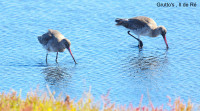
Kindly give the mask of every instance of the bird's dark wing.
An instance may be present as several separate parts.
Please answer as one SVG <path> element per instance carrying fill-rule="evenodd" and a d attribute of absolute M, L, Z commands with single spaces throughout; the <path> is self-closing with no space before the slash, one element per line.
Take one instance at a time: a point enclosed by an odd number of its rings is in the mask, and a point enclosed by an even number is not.
<path fill-rule="evenodd" d="M 145 27 L 146 25 L 145 21 L 137 20 L 139 19 L 131 18 L 133 19 L 128 19 L 127 23 L 128 21 L 128 27 L 126 27 L 134 30 L 135 30 Z"/>
<path fill-rule="evenodd" d="M 51 38 L 52 40 L 52 35 L 53 34 L 49 33 L 49 30 L 48 32 L 42 35 L 43 36 L 38 36 L 38 40 L 42 45 L 46 45 Z"/>

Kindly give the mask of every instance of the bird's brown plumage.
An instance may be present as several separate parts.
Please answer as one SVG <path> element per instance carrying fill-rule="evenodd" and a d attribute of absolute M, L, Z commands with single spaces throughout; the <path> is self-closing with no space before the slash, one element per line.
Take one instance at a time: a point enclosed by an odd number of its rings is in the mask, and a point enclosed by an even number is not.
<path fill-rule="evenodd" d="M 127 19 L 124 19 L 118 18 L 114 21 L 118 23 L 115 25 L 121 25 L 129 29 L 131 29 L 131 30 L 134 34 L 138 35 L 138 37 L 139 39 L 141 35 L 142 36 L 157 37 L 158 35 L 162 35 L 165 41 L 167 47 L 168 49 L 168 45 L 166 39 L 166 35 L 167 31 L 165 27 L 163 26 L 157 26 L 156 22 L 152 19 L 148 17 L 142 16 L 139 16 L 131 18 Z"/>
<path fill-rule="evenodd" d="M 48 32 L 42 35 L 43 36 L 38 36 L 38 39 L 39 41 L 45 49 L 49 52 L 57 52 L 57 56 L 58 54 L 58 52 L 64 52 L 66 48 L 68 49 L 71 55 L 74 60 L 75 64 L 76 62 L 71 52 L 70 46 L 71 44 L 71 42 L 63 36 L 60 32 L 56 30 L 48 29 Z M 47 60 L 47 55 L 46 57 L 46 62 Z M 57 58 L 56 56 L 56 60 L 57 62 Z M 48 53 L 47 54 L 48 56 Z"/>

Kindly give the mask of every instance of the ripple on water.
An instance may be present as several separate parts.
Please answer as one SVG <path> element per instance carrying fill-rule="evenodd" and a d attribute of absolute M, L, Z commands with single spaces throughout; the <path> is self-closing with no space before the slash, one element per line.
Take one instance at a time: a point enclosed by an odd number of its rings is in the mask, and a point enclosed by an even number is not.
<path fill-rule="evenodd" d="M 200 98 L 198 95 L 200 86 L 198 72 L 200 70 L 199 47 L 199 32 L 200 28 L 199 21 L 199 7 L 193 8 L 158 8 L 155 1 L 148 1 L 142 4 L 138 1 L 122 0 L 124 1 L 110 1 L 104 2 L 95 0 L 88 2 L 87 0 L 79 1 L 66 1 L 62 0 L 52 1 L 48 1 L 48 5 L 45 0 L 35 1 L 2 1 L 0 9 L 1 28 L 0 33 L 1 34 L 0 41 L 1 47 L 0 60 L 0 78 L 2 78 L 0 88 L 1 91 L 7 91 L 13 88 L 17 90 L 22 89 L 22 94 L 25 97 L 30 88 L 36 88 L 38 84 L 41 89 L 46 90 L 46 85 L 49 85 L 51 90 L 59 93 L 63 92 L 74 97 L 80 97 L 84 91 L 92 87 L 92 92 L 96 98 L 110 90 L 110 96 L 112 101 L 125 104 L 132 102 L 137 105 L 136 101 L 140 100 L 141 94 L 144 94 L 144 101 L 148 101 L 148 96 L 156 105 L 167 101 L 166 94 L 173 98 L 178 96 L 182 97 L 186 100 L 190 97 L 192 101 L 199 102 L 196 98 Z M 156 38 L 140 37 L 144 44 L 143 50 L 139 51 L 137 47 L 138 42 L 127 34 L 127 29 L 115 25 L 115 18 L 129 18 L 141 15 L 153 18 L 158 25 L 164 25 L 167 29 L 167 40 L 170 48 L 166 50 L 162 36 Z M 71 41 L 71 50 L 78 64 L 75 66 L 73 60 L 68 52 L 59 53 L 58 64 L 55 63 L 56 53 L 50 53 L 48 57 L 48 64 L 45 63 L 46 52 L 42 47 L 37 40 L 37 36 L 41 35 L 46 32 L 48 28 L 58 30 Z"/>

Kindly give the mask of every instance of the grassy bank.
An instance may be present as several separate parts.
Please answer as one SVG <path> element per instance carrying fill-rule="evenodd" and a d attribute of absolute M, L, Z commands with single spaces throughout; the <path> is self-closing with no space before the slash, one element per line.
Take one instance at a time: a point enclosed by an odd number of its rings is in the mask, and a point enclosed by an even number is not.
<path fill-rule="evenodd" d="M 103 99 L 98 102 L 94 101 L 94 98 L 93 98 L 91 93 L 89 92 L 83 94 L 82 98 L 80 98 L 76 103 L 74 99 L 70 99 L 70 96 L 66 96 L 66 98 L 62 98 L 62 96 L 55 98 L 51 92 L 45 93 L 40 94 L 39 91 L 36 91 L 28 93 L 26 99 L 22 99 L 19 92 L 19 94 L 18 95 L 16 91 L 12 91 L 9 93 L 0 92 L 0 111 L 100 111 L 129 111 L 163 111 L 167 110 L 162 107 L 166 107 L 171 111 L 187 111 L 196 110 L 199 108 L 194 109 L 193 105 L 189 100 L 187 103 L 183 103 L 183 102 L 180 98 L 174 100 L 174 103 L 171 103 L 171 99 L 169 97 L 169 101 L 167 105 L 167 106 L 154 107 L 152 103 L 151 102 L 146 106 L 142 105 L 142 100 L 143 96 L 141 96 L 141 100 L 135 101 L 139 103 L 139 105 L 137 106 L 133 106 L 132 104 L 126 105 L 117 105 L 113 103 L 111 103 L 109 97 L 109 93 L 100 97 Z M 162 104 L 167 104 L 165 103 L 159 103 Z"/>

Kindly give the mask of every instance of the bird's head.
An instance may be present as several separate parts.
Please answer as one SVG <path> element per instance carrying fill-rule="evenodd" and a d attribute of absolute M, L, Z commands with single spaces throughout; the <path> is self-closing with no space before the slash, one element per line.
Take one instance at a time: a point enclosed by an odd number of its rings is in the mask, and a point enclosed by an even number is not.
<path fill-rule="evenodd" d="M 75 63 L 76 64 L 78 63 L 76 62 L 74 57 L 71 51 L 70 47 L 71 43 L 70 40 L 69 40 L 65 38 L 65 39 L 62 40 L 62 41 L 64 44 L 65 48 L 67 48 L 73 59 Z"/>
<path fill-rule="evenodd" d="M 69 40 L 65 38 L 65 39 L 62 40 L 62 41 L 64 44 L 65 48 L 69 49 L 71 44 L 70 40 Z"/>
<path fill-rule="evenodd" d="M 161 35 L 166 35 L 167 31 L 167 29 L 163 26 L 159 26 L 159 30 Z"/>
<path fill-rule="evenodd" d="M 165 42 L 167 48 L 169 48 L 167 42 L 166 37 L 167 29 L 163 26 L 159 26 L 159 30 L 161 35 L 162 35 Z"/>

